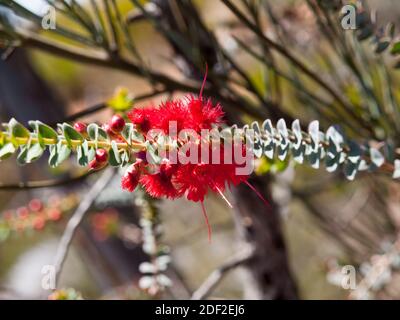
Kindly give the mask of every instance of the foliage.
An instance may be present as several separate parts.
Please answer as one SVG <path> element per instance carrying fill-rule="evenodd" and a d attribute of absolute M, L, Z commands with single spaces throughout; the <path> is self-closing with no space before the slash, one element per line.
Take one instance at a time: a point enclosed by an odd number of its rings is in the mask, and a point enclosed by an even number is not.
<path fill-rule="evenodd" d="M 52 30 L 40 31 L 41 18 L 12 0 L 0 0 L 0 6 L 11 9 L 19 19 L 8 19 L 4 14 L 1 18 L 0 45 L 6 47 L 8 52 L 19 46 L 39 49 L 74 60 L 124 71 L 147 80 L 149 84 L 171 94 L 178 92 L 198 92 L 199 85 L 193 82 L 201 79 L 206 61 L 211 70 L 204 93 L 226 106 L 230 126 L 252 123 L 248 128 L 255 129 L 254 153 L 264 161 L 262 173 L 269 173 L 269 162 L 274 157 L 284 169 L 290 159 L 317 167 L 323 162 L 330 173 L 342 167 L 347 178 L 353 179 L 358 171 L 366 170 L 389 173 L 395 178 L 400 178 L 398 154 L 400 130 L 400 108 L 396 70 L 399 47 L 394 26 L 379 27 L 364 2 L 357 2 L 358 30 L 345 32 L 340 25 L 342 1 L 308 0 L 294 3 L 286 12 L 277 10 L 272 1 L 243 0 L 239 1 L 220 0 L 233 15 L 226 36 L 217 38 L 217 28 L 227 28 L 222 24 L 211 30 L 191 0 L 177 1 L 172 9 L 167 1 L 144 2 L 132 0 L 131 11 L 125 15 L 115 1 L 92 1 L 86 8 L 76 1 L 47 1 L 56 7 L 57 13 L 71 21 Z M 128 124 L 124 130 L 126 142 L 117 142 L 96 124 L 90 124 L 84 136 L 67 123 L 61 123 L 57 131 L 39 122 L 31 122 L 31 132 L 13 119 L 0 135 L 0 158 L 4 159 L 19 151 L 18 163 L 23 164 L 35 161 L 49 148 L 51 166 L 59 165 L 75 150 L 79 165 L 88 165 L 100 147 L 110 152 L 108 160 L 111 165 L 122 166 L 134 161 L 133 153 L 144 147 L 141 140 L 136 146 L 137 130 Z M 174 77 L 153 67 L 137 48 L 137 35 L 131 29 L 138 21 L 149 21 L 169 45 L 172 55 L 168 57 L 182 77 Z M 312 196 L 319 197 L 315 189 L 303 186 L 295 194 L 333 237 L 339 237 L 337 223 L 325 215 L 322 205 L 314 206 Z M 357 244 L 350 246 L 355 252 L 366 243 L 374 243 L 382 236 L 370 237 L 369 222 L 363 228 L 350 226 L 347 232 Z M 121 91 L 117 98 L 109 101 L 108 106 L 118 111 L 125 111 L 133 98 Z M 379 204 L 389 197 L 383 183 L 375 177 L 369 186 L 376 192 Z M 325 184 L 319 191 L 342 183 L 333 176 L 334 183 Z M 296 118 L 309 127 L 307 131 L 302 131 Z M 389 220 L 388 208 L 384 206 L 380 211 Z M 347 247 L 349 241 L 343 236 L 340 240 Z M 303 34 L 310 34 L 315 41 L 308 40 Z M 242 62 L 252 60 L 253 68 Z M 29 27 L 24 26 L 21 21 L 30 21 Z M 182 17 L 178 24 L 175 17 Z M 331 124 L 340 124 L 341 129 Z"/>

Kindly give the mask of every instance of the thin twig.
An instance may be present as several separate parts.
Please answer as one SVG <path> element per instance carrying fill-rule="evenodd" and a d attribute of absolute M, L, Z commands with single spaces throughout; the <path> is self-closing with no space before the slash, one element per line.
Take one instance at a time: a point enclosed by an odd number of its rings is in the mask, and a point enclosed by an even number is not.
<path fill-rule="evenodd" d="M 86 63 L 122 71 L 143 77 L 143 71 L 141 67 L 121 57 L 111 57 L 103 51 L 96 50 L 92 53 L 87 53 L 87 50 L 81 49 L 58 43 L 55 43 L 43 37 L 33 34 L 21 35 L 25 46 L 38 49 L 82 63 Z M 164 74 L 153 71 L 147 70 L 146 75 L 153 81 L 164 86 L 167 91 L 198 92 L 199 88 L 191 84 L 187 81 L 178 81 Z M 205 88 L 205 93 L 218 99 L 224 104 L 245 112 L 249 115 L 259 118 L 265 118 L 267 115 L 263 109 L 258 109 L 252 106 L 245 104 L 238 105 L 236 101 L 221 94 L 213 88 Z"/>
<path fill-rule="evenodd" d="M 87 178 L 92 172 L 84 172 L 86 173 L 75 176 L 69 177 L 62 179 L 51 179 L 47 180 L 33 181 L 21 182 L 13 184 L 4 184 L 0 182 L 0 190 L 8 190 L 31 189 L 51 187 L 63 186 L 83 180 Z"/>
<path fill-rule="evenodd" d="M 56 121 L 56 122 L 49 124 L 54 127 L 57 123 L 70 122 L 75 120 L 92 114 L 98 112 L 107 108 L 107 103 L 103 102 L 92 106 L 88 108 L 71 115 L 60 121 Z M 164 89 L 158 90 L 156 89 L 151 92 L 140 95 L 136 97 L 133 98 L 134 102 L 136 102 L 148 99 L 167 92 L 169 91 Z"/>
<path fill-rule="evenodd" d="M 85 214 L 90 208 L 95 200 L 108 184 L 115 175 L 115 169 L 110 167 L 103 174 L 92 187 L 81 202 L 72 216 L 68 223 L 60 241 L 57 251 L 54 264 L 56 273 L 56 287 L 58 286 L 58 282 L 60 274 L 70 246 L 74 235 L 78 227 L 82 221 Z"/>
<path fill-rule="evenodd" d="M 247 262 L 252 258 L 254 254 L 254 249 L 247 248 L 244 250 L 239 252 L 234 256 L 218 268 L 214 270 L 195 292 L 194 292 L 190 300 L 202 300 L 207 298 L 218 285 L 229 271 Z"/>

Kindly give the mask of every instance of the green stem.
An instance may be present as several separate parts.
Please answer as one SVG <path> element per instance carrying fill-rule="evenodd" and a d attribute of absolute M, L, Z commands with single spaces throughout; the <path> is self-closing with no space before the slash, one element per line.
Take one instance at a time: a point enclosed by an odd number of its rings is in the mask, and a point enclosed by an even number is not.
<path fill-rule="evenodd" d="M 35 137 L 18 137 L 12 138 L 8 136 L 6 132 L 3 131 L 5 142 L 9 142 L 16 141 L 18 145 L 25 145 L 29 143 L 39 143 L 39 139 Z M 70 140 L 69 142 L 65 139 L 54 139 L 44 138 L 40 140 L 46 145 L 55 145 L 60 141 L 65 145 L 69 144 L 73 147 L 81 146 L 84 141 L 78 140 Z M 124 149 L 126 150 L 131 148 L 134 149 L 141 149 L 145 148 L 144 143 L 133 142 L 130 144 L 123 142 L 116 143 L 118 149 Z M 87 141 L 89 147 L 95 147 L 108 149 L 111 148 L 111 141 Z"/>

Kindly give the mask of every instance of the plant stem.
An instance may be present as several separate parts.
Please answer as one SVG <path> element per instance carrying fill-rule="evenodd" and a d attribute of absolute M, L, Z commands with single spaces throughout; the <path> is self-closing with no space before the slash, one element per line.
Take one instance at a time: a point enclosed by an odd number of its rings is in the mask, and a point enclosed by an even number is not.
<path fill-rule="evenodd" d="M 69 144 L 73 147 L 81 146 L 84 140 L 70 140 L 69 142 L 65 139 L 54 139 L 44 138 L 40 140 L 43 141 L 45 145 L 54 145 L 61 141 L 65 145 Z M 29 143 L 39 143 L 39 139 L 35 137 L 25 137 L 27 138 L 17 137 L 12 139 L 8 136 L 6 132 L 2 132 L 5 136 L 5 141 L 7 142 L 16 141 L 18 145 L 25 145 Z M 118 142 L 120 143 L 116 143 L 118 149 L 124 149 L 126 150 L 132 148 L 141 149 L 145 148 L 143 143 L 133 142 L 130 144 L 122 142 Z M 98 147 L 107 149 L 111 148 L 111 141 L 92 141 L 86 140 L 89 147 Z"/>

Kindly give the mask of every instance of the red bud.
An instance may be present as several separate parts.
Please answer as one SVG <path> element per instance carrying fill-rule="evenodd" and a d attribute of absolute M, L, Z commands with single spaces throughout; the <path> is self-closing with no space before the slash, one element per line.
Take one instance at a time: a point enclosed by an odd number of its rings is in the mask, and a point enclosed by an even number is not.
<path fill-rule="evenodd" d="M 96 162 L 102 163 L 106 162 L 108 159 L 108 154 L 106 150 L 102 149 L 98 149 L 96 150 L 95 159 L 98 161 Z"/>
<path fill-rule="evenodd" d="M 125 126 L 125 120 L 119 115 L 114 115 L 111 120 L 109 124 L 111 129 L 114 133 L 118 133 L 122 131 Z"/>
<path fill-rule="evenodd" d="M 76 122 L 73 127 L 74 127 L 74 129 L 78 132 L 82 134 L 86 134 L 87 126 L 85 123 L 81 122 Z"/>

